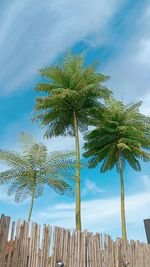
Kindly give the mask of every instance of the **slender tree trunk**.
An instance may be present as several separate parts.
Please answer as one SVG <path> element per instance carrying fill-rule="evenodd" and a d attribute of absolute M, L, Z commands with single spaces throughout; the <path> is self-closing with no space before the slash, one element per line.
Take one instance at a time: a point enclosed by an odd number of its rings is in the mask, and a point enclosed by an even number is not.
<path fill-rule="evenodd" d="M 32 194 L 31 203 L 30 210 L 28 216 L 28 221 L 30 221 L 32 213 L 34 202 L 35 192 L 33 188 Z"/>
<path fill-rule="evenodd" d="M 74 126 L 75 138 L 76 154 L 76 228 L 77 230 L 81 230 L 81 203 L 80 186 L 80 153 L 79 140 L 78 127 L 78 123 L 76 114 L 74 111 Z"/>
<path fill-rule="evenodd" d="M 127 238 L 126 227 L 126 223 L 125 208 L 125 198 L 124 183 L 123 168 L 121 157 L 119 157 L 119 165 L 120 179 L 121 195 L 121 216 L 122 232 L 122 237 L 125 241 Z"/>

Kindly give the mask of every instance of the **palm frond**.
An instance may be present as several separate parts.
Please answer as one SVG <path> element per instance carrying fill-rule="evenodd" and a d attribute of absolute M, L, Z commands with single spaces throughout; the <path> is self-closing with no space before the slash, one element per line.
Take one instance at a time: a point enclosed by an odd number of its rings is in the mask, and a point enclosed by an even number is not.
<path fill-rule="evenodd" d="M 64 194 L 66 193 L 70 195 L 74 195 L 74 191 L 72 187 L 66 182 L 64 180 L 58 179 L 59 180 L 55 179 L 54 179 L 50 177 L 48 177 L 47 180 L 47 184 L 50 188 L 51 186 L 55 192 L 63 195 Z"/>
<path fill-rule="evenodd" d="M 1 150 L 0 153 L 0 161 L 5 164 L 6 164 L 11 167 L 14 168 L 18 168 L 18 170 L 23 169 L 29 167 L 30 167 L 28 163 L 24 157 L 19 153 L 12 151 L 14 152 L 4 151 Z"/>
<path fill-rule="evenodd" d="M 14 180 L 22 174 L 22 170 L 21 172 L 19 169 L 14 168 L 12 169 L 1 172 L 0 173 L 0 184 L 12 182 L 10 181 Z"/>

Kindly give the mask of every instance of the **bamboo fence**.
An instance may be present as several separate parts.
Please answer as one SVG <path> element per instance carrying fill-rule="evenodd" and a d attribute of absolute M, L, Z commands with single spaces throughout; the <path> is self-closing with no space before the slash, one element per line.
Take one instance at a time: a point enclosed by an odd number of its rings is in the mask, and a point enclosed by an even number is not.
<path fill-rule="evenodd" d="M 0 267 L 57 267 L 56 262 L 61 259 L 64 263 L 64 267 L 139 267 L 150 267 L 150 245 L 141 243 L 137 241 L 125 241 L 121 239 L 114 241 L 107 235 L 103 236 L 97 233 L 95 234 L 87 232 L 74 231 L 72 232 L 63 228 L 57 227 L 53 229 L 49 225 L 45 225 L 41 228 L 37 223 L 32 223 L 30 226 L 29 223 L 24 221 L 21 223 L 21 221 L 10 223 L 10 218 L 2 215 L 0 221 Z"/>

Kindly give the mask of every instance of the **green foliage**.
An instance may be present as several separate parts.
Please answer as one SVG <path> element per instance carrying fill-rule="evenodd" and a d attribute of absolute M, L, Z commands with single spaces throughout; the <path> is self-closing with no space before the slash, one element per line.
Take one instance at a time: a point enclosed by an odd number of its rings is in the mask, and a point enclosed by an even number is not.
<path fill-rule="evenodd" d="M 112 169 L 114 167 L 118 168 L 120 155 L 124 168 L 127 162 L 134 170 L 139 171 L 141 170 L 140 160 L 146 161 L 150 161 L 149 147 L 150 149 L 150 119 L 139 112 L 139 109 L 141 105 L 141 102 L 124 106 L 122 102 L 118 102 L 111 98 L 106 101 L 106 108 L 102 115 L 98 108 L 91 118 L 92 123 L 97 127 L 94 130 L 86 134 L 85 139 L 86 141 L 84 146 L 85 150 L 84 157 L 90 157 L 89 165 L 92 169 L 102 161 L 101 172 L 105 172 Z"/>
<path fill-rule="evenodd" d="M 36 114 L 32 120 L 39 120 L 41 124 L 47 127 L 45 135 L 47 137 L 57 136 L 61 135 L 63 136 L 67 135 L 74 136 L 74 115 L 75 113 L 78 121 L 78 129 L 82 132 L 87 130 L 89 112 L 97 106 L 99 105 L 103 106 L 102 103 L 100 105 L 100 99 L 106 100 L 110 94 L 110 91 L 102 84 L 109 79 L 109 77 L 96 72 L 96 65 L 89 65 L 88 67 L 84 67 L 84 59 L 82 55 L 75 56 L 70 53 L 67 53 L 62 64 L 55 66 L 49 66 L 40 70 L 40 75 L 47 80 L 46 82 L 37 84 L 36 91 L 41 92 L 45 94 L 45 96 L 40 96 L 36 98 L 36 103 L 35 108 Z"/>
<path fill-rule="evenodd" d="M 32 137 L 23 133 L 22 132 L 19 139 L 24 150 L 21 153 L 5 151 L 0 151 L 0 161 L 5 164 L 9 167 L 9 169 L 0 173 L 0 184 L 8 183 L 9 187 L 8 192 L 9 195 L 15 194 L 15 201 L 20 202 L 31 196 L 34 190 L 34 198 L 40 197 L 44 192 L 44 188 L 46 185 L 50 187 L 55 191 L 60 194 L 67 193 L 73 195 L 73 189 L 65 179 L 70 179 L 74 180 L 74 172 L 75 164 L 73 159 L 74 153 L 72 152 L 54 152 L 48 153 L 47 149 L 45 145 L 41 143 L 36 143 Z"/>

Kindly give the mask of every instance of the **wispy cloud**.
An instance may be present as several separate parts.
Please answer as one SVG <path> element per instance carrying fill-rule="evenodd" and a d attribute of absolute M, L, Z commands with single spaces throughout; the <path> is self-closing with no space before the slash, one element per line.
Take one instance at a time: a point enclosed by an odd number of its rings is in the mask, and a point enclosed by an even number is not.
<path fill-rule="evenodd" d="M 5 185 L 1 185 L 0 188 L 0 201 L 1 205 L 3 202 L 3 204 L 14 205 L 12 206 L 17 205 L 15 206 L 20 205 L 24 205 L 30 202 L 29 201 L 28 199 L 23 202 L 19 203 L 19 204 L 15 202 L 14 197 L 14 195 L 8 196 L 7 191 L 8 191 L 8 187 Z"/>
<path fill-rule="evenodd" d="M 99 193 L 103 193 L 105 192 L 104 189 L 100 188 L 95 182 L 88 180 L 86 180 L 84 185 L 84 189 L 82 191 L 82 196 L 91 195 L 95 195 Z"/>
<path fill-rule="evenodd" d="M 146 189 L 144 190 L 148 190 L 149 192 L 150 188 L 150 177 L 146 175 L 142 175 L 144 176 L 141 176 L 141 184 L 143 184 L 143 187 Z"/>
<path fill-rule="evenodd" d="M 110 85 L 113 90 L 118 98 L 126 102 L 136 101 L 141 100 L 144 102 L 141 111 L 150 116 L 150 107 L 149 103 L 150 99 L 149 87 L 150 69 L 149 58 L 150 60 L 150 33 L 149 29 L 150 25 L 150 5 L 145 4 L 145 8 L 142 11 L 140 18 L 137 20 L 136 25 L 134 32 L 122 45 L 121 49 L 118 49 L 117 54 L 110 61 L 105 68 L 105 72 L 111 75 Z"/>
<path fill-rule="evenodd" d="M 92 1 L 88 0 L 76 1 L 58 0 L 54 1 L 46 0 L 42 1 L 38 0 L 28 0 L 21 3 L 19 0 L 13 1 L 6 1 L 4 5 L 0 4 L 0 10 L 2 6 L 0 25 L 1 30 L 0 39 L 0 52 L 1 56 L 0 67 L 0 86 L 3 93 L 7 93 L 24 87 L 36 75 L 37 71 L 40 67 L 53 61 L 63 50 L 88 37 L 103 33 L 108 25 L 111 19 L 120 6 L 120 0 L 115 0 L 101 1 L 96 0 Z"/>
<path fill-rule="evenodd" d="M 0 201 L 1 203 L 14 204 L 15 203 L 14 200 L 13 196 L 9 197 L 7 194 L 7 187 L 6 186 L 2 186 L 1 184 L 0 189 Z"/>
<path fill-rule="evenodd" d="M 29 204 L 29 199 L 27 199 L 23 202 L 21 202 L 18 204 L 19 203 L 15 202 L 14 197 L 14 195 L 8 196 L 7 191 L 8 191 L 8 187 L 4 185 L 1 185 L 0 188 L 0 204 L 3 204 L 1 203 L 5 204 L 18 206 L 19 205 L 19 206 L 26 205 L 28 202 Z"/>

